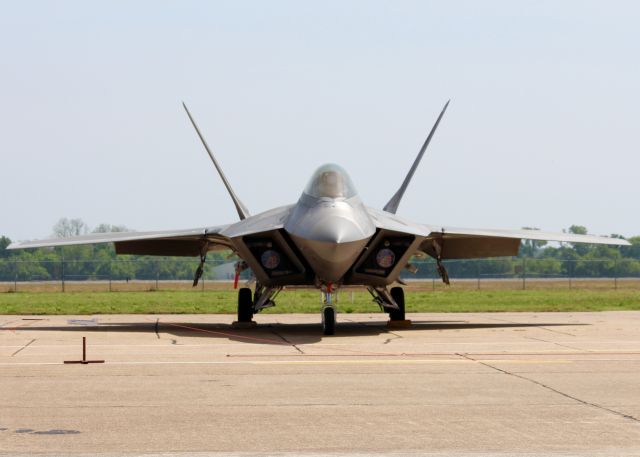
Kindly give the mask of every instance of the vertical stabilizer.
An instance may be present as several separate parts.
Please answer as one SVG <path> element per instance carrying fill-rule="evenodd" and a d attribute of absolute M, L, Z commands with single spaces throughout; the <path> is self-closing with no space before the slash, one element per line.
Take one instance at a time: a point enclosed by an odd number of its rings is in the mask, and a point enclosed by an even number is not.
<path fill-rule="evenodd" d="M 217 170 L 234 203 L 240 219 L 243 220 L 249 216 L 249 213 L 247 209 L 234 192 L 222 169 L 213 154 L 194 120 L 185 103 L 181 102 L 184 108 L 201 141 L 210 158 Z"/>
<path fill-rule="evenodd" d="M 450 100 L 446 102 L 446 103 L 418 154 L 413 164 L 400 188 L 383 208 L 384 211 L 395 214 L 396 213 L 401 200 L 428 146 L 449 104 Z"/>

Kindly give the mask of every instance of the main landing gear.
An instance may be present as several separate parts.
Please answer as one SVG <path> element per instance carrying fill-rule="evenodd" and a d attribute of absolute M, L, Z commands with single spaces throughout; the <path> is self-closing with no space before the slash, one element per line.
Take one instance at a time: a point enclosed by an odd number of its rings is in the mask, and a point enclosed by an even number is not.
<path fill-rule="evenodd" d="M 252 322 L 253 317 L 254 313 L 253 304 L 253 296 L 251 288 L 239 288 L 238 299 L 237 314 L 238 322 L 243 323 L 248 323 Z"/>
<path fill-rule="evenodd" d="M 280 287 L 266 287 L 258 283 L 256 285 L 255 293 L 253 293 L 249 287 L 239 288 L 237 312 L 238 319 L 237 323 L 244 324 L 251 324 L 254 315 L 262 310 L 262 309 L 275 306 L 274 300 L 282 288 Z"/>
<path fill-rule="evenodd" d="M 368 290 L 383 311 L 389 314 L 390 324 L 397 323 L 407 324 L 409 322 L 405 320 L 405 305 L 404 290 L 400 287 L 394 287 L 389 290 L 384 287 L 377 287 L 369 286 Z"/>

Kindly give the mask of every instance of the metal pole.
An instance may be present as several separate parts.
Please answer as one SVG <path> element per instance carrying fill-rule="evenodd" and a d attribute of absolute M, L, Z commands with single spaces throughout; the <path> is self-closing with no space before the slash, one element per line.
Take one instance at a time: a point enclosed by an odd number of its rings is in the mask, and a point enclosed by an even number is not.
<path fill-rule="evenodd" d="M 109 292 L 112 292 L 112 264 L 114 262 L 110 260 L 109 263 Z"/>
<path fill-rule="evenodd" d="M 17 259 L 14 259 L 14 292 L 17 292 L 17 287 L 18 269 L 18 264 Z"/>
<path fill-rule="evenodd" d="M 522 262 L 522 289 L 525 290 L 526 290 L 526 257 L 523 257 Z"/>
<path fill-rule="evenodd" d="M 65 292 L 65 270 L 64 251 L 64 247 L 61 247 L 61 280 L 62 292 Z"/>
<path fill-rule="evenodd" d="M 614 264 L 614 287 L 616 291 L 618 288 L 618 275 L 617 266 L 618 264 L 617 259 L 615 259 Z"/>
<path fill-rule="evenodd" d="M 82 360 L 85 361 L 86 361 L 86 337 L 83 337 L 83 353 Z"/>
<path fill-rule="evenodd" d="M 475 264 L 476 262 L 477 278 L 477 290 L 480 290 L 480 268 L 479 263 L 476 259 Z"/>

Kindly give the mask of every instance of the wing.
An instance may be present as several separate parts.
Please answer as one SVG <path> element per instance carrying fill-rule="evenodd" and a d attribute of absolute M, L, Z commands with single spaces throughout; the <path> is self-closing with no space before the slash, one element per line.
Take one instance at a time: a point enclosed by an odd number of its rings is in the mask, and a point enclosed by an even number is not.
<path fill-rule="evenodd" d="M 504 256 L 514 256 L 518 254 L 521 240 L 525 239 L 534 240 L 613 245 L 623 246 L 630 244 L 626 240 L 599 236 L 549 232 L 534 230 L 471 229 L 447 227 L 439 228 L 429 227 L 429 235 L 421 244 L 419 250 L 435 258 L 448 259 L 461 259 Z"/>
<path fill-rule="evenodd" d="M 385 231 L 403 234 L 413 235 L 420 240 L 416 251 L 425 253 L 435 258 L 446 259 L 461 259 L 506 256 L 514 256 L 518 254 L 521 240 L 526 239 L 535 240 L 598 244 L 625 246 L 630 244 L 627 240 L 599 236 L 549 232 L 534 230 L 471 229 L 448 227 L 440 227 L 417 224 L 390 213 L 372 208 L 368 208 L 369 213 L 378 228 Z"/>
<path fill-rule="evenodd" d="M 94 234 L 65 238 L 29 241 L 12 243 L 7 249 L 21 249 L 47 247 L 110 243 L 114 243 L 117 254 L 157 255 L 176 256 L 198 256 L 208 251 L 224 249 L 231 249 L 230 239 L 220 233 L 229 226 L 218 226 L 218 227 L 146 232 L 123 232 Z"/>

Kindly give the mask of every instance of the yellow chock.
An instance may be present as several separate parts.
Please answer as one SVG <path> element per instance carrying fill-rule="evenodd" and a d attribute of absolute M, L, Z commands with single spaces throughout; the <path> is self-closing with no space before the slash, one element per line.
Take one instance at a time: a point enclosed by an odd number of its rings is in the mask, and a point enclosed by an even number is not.
<path fill-rule="evenodd" d="M 402 328 L 409 327 L 413 324 L 411 320 L 389 320 L 387 323 L 387 327 L 390 328 Z"/>

